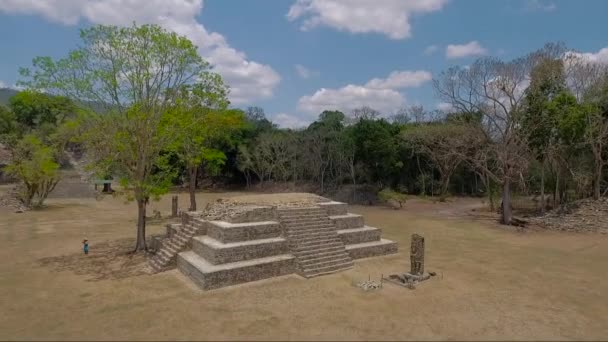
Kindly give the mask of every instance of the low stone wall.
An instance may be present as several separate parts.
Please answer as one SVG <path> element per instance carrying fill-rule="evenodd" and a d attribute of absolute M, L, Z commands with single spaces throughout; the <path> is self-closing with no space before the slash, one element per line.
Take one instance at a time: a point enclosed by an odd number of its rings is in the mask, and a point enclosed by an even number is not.
<path fill-rule="evenodd" d="M 372 242 L 357 244 L 350 245 L 346 245 L 346 250 L 349 254 L 351 258 L 356 259 L 379 256 L 384 255 L 398 253 L 398 247 L 397 243 L 389 240 L 382 239 L 380 242 Z"/>
<path fill-rule="evenodd" d="M 259 222 L 262 221 L 275 221 L 277 218 L 276 208 L 269 206 L 261 206 L 257 207 L 253 206 L 242 212 L 238 213 L 225 219 L 227 222 L 234 223 Z"/>
<path fill-rule="evenodd" d="M 179 253 L 177 260 L 178 269 L 203 289 L 207 290 L 259 280 L 274 277 L 290 274 L 295 272 L 295 258 L 292 256 L 281 256 L 263 259 L 256 262 L 242 262 L 237 267 L 227 268 L 205 264 L 203 259 L 197 258 L 193 251 Z"/>
<path fill-rule="evenodd" d="M 363 216 L 356 214 L 347 213 L 349 214 L 344 215 L 330 216 L 331 221 L 333 222 L 338 230 L 347 229 L 360 228 L 364 227 L 364 221 Z"/>
<path fill-rule="evenodd" d="M 222 221 L 209 221 L 207 224 L 207 235 L 215 239 L 224 243 L 228 243 L 277 237 L 281 235 L 281 227 L 279 223 L 275 221 L 268 221 L 244 223 L 230 223 Z"/>
<path fill-rule="evenodd" d="M 205 237 L 196 237 L 192 239 L 192 250 L 204 258 L 210 263 L 216 265 L 247 260 L 266 257 L 280 254 L 289 253 L 288 245 L 286 240 L 282 238 L 275 238 L 263 240 L 256 240 L 248 242 L 224 244 L 212 238 L 203 236 Z"/>
<path fill-rule="evenodd" d="M 326 210 L 329 216 L 340 215 L 346 215 L 347 213 L 347 204 L 345 203 L 333 201 L 327 201 L 329 202 L 325 202 L 317 203 L 319 204 L 317 205 Z"/>
<path fill-rule="evenodd" d="M 366 242 L 376 241 L 380 241 L 381 237 L 381 230 L 377 228 L 373 227 L 367 227 L 362 228 L 348 229 L 342 230 L 338 230 L 338 235 L 345 245 L 354 244 Z"/>

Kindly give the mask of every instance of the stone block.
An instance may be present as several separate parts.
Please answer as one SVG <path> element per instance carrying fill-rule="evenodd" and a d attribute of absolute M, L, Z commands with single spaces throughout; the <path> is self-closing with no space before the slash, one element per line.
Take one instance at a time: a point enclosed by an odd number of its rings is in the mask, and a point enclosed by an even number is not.
<path fill-rule="evenodd" d="M 378 228 L 365 226 L 362 228 L 346 229 L 338 230 L 337 232 L 343 243 L 347 245 L 350 244 L 356 244 L 366 242 L 379 241 L 381 238 L 381 230 Z"/>
<path fill-rule="evenodd" d="M 289 254 L 279 255 L 270 257 L 251 260 L 219 265 L 213 265 L 197 254 L 192 251 L 178 253 L 177 262 L 177 266 L 180 271 L 191 279 L 196 285 L 205 290 L 213 289 L 279 276 L 290 274 L 295 272 L 295 257 Z"/>
<path fill-rule="evenodd" d="M 266 221 L 276 221 L 277 217 L 276 207 L 266 206 L 251 206 L 242 212 L 236 213 L 232 216 L 226 219 L 228 222 L 235 223 L 255 222 Z"/>
<path fill-rule="evenodd" d="M 364 228 L 364 220 L 362 215 L 348 213 L 344 215 L 339 215 L 329 216 L 330 219 L 335 225 L 338 230 L 347 229 L 360 228 Z"/>
<path fill-rule="evenodd" d="M 339 215 L 346 215 L 347 213 L 347 204 L 342 202 L 332 201 L 328 202 L 324 202 L 318 203 L 318 206 L 326 210 L 328 215 L 330 216 Z"/>
<path fill-rule="evenodd" d="M 378 256 L 397 253 L 398 251 L 398 246 L 396 242 L 390 240 L 382 239 L 380 241 L 368 242 L 357 244 L 346 245 L 346 250 L 349 254 L 351 258 L 356 259 Z"/>
<path fill-rule="evenodd" d="M 279 223 L 275 221 L 247 222 L 248 223 L 234 223 L 222 221 L 208 221 L 207 225 L 206 234 L 219 241 L 224 243 L 228 243 L 244 241 L 277 237 L 281 236 L 281 227 Z"/>
<path fill-rule="evenodd" d="M 192 238 L 192 250 L 205 259 L 211 264 L 216 265 L 266 257 L 289 253 L 289 249 L 287 241 L 281 237 L 225 244 L 217 240 L 207 236 L 202 236 Z"/>

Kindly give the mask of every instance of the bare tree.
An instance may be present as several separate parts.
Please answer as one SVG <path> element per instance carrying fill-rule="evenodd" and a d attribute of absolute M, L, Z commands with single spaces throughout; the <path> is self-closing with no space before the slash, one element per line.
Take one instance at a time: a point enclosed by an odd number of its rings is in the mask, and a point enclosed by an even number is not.
<path fill-rule="evenodd" d="M 524 91 L 529 85 L 529 76 L 533 66 L 534 59 L 531 55 L 511 61 L 504 62 L 494 58 L 483 58 L 478 60 L 468 68 L 453 67 L 443 72 L 434 81 L 434 88 L 439 97 L 458 111 L 465 113 L 482 113 L 483 119 L 479 126 L 488 143 L 487 149 L 479 149 L 484 153 L 478 153 L 476 157 L 471 159 L 472 164 L 477 168 L 481 169 L 490 177 L 502 184 L 503 189 L 502 200 L 502 224 L 512 224 L 511 197 L 511 186 L 518 178 L 521 171 L 527 167 L 529 152 L 526 135 L 522 133 L 520 122 L 521 107 Z M 489 154 L 495 162 L 489 165 L 486 161 Z M 481 154 L 487 157 L 480 158 Z"/>

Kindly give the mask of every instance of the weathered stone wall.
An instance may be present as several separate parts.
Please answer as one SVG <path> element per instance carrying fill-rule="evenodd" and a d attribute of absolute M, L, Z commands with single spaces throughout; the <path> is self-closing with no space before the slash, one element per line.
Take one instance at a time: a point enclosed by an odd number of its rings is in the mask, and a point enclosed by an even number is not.
<path fill-rule="evenodd" d="M 207 227 L 207 235 L 215 239 L 224 243 L 227 243 L 277 237 L 281 235 L 281 227 L 277 221 L 266 221 L 234 224 L 222 221 L 209 221 Z"/>
<path fill-rule="evenodd" d="M 356 229 L 340 230 L 338 232 L 338 236 L 340 237 L 344 244 L 353 244 L 367 242 L 375 241 L 379 241 L 381 237 L 381 230 L 377 228 L 371 227 L 367 227 L 365 228 Z"/>
<path fill-rule="evenodd" d="M 354 245 L 347 245 L 346 249 L 349 254 L 351 258 L 356 259 L 378 256 L 396 253 L 398 252 L 398 247 L 396 242 L 391 241 L 382 239 L 381 242 L 383 242 L 378 244 L 370 243 L 366 243 Z"/>
<path fill-rule="evenodd" d="M 277 218 L 276 208 L 268 206 L 261 206 L 257 207 L 252 207 L 248 208 L 242 212 L 235 213 L 225 219 L 225 221 L 233 223 L 258 222 L 263 221 L 275 221 Z"/>
<path fill-rule="evenodd" d="M 330 216 L 330 218 L 334 223 L 338 230 L 345 229 L 359 228 L 364 227 L 364 221 L 363 216 L 355 214 L 350 214 L 350 213 L 346 215 Z"/>
<path fill-rule="evenodd" d="M 202 289 L 207 290 L 259 280 L 274 277 L 290 274 L 295 272 L 295 257 L 282 257 L 268 263 L 245 265 L 237 269 L 225 268 L 227 269 L 218 268 L 210 270 L 202 270 L 194 265 L 197 265 L 190 260 L 192 251 L 178 254 L 177 263 L 179 270 L 195 282 Z"/>
<path fill-rule="evenodd" d="M 256 243 L 239 243 L 223 244 L 214 239 L 207 237 L 196 237 L 192 239 L 193 245 L 192 250 L 212 264 L 216 265 L 265 257 L 282 254 L 289 253 L 289 248 L 285 239 L 281 238 L 276 238 L 265 240 L 257 240 Z"/>

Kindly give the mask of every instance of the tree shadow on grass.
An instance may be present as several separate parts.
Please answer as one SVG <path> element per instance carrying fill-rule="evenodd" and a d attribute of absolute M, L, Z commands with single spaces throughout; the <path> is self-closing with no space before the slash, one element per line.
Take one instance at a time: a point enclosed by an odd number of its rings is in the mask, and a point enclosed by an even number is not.
<path fill-rule="evenodd" d="M 79 253 L 39 259 L 40 266 L 49 267 L 55 272 L 70 271 L 78 275 L 84 275 L 90 277 L 86 281 L 118 280 L 141 275 L 148 274 L 146 260 L 146 253 L 131 253 L 132 249 L 135 244 L 135 239 L 129 238 L 116 240 L 99 242 L 90 244 L 89 254 Z"/>

